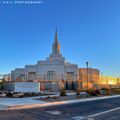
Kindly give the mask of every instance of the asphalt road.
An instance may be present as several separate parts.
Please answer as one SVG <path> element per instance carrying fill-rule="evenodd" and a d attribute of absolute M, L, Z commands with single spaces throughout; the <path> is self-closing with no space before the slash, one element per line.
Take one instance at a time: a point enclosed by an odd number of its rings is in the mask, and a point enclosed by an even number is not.
<path fill-rule="evenodd" d="M 40 108 L 19 110 L 0 111 L 0 120 L 120 120 L 120 97 L 116 98 L 112 98 L 101 100 L 92 101 L 88 102 L 76 103 L 72 104 L 64 105 L 49 107 Z"/>

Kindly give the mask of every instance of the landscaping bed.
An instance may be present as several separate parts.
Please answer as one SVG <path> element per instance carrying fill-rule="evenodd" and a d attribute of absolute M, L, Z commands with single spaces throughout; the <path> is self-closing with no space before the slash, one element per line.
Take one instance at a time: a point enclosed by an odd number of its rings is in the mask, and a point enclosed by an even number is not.
<path fill-rule="evenodd" d="M 0 91 L 0 97 L 7 97 L 5 98 L 11 97 L 16 98 L 29 97 L 42 96 L 54 95 L 55 94 L 50 94 L 38 92 L 37 93 L 35 92 L 24 92 L 26 93 L 21 92 L 17 92 L 5 91 Z"/>
<path fill-rule="evenodd" d="M 47 102 L 54 102 L 63 101 L 74 100 L 86 98 L 93 98 L 95 96 L 88 96 L 90 97 L 78 95 L 69 95 L 67 96 L 48 96 L 44 98 L 34 98 L 37 100 L 41 100 Z"/>
<path fill-rule="evenodd" d="M 76 95 L 69 95 L 61 94 L 62 92 L 63 94 L 63 90 L 60 94 L 61 95 L 59 96 L 54 96 L 56 95 L 52 96 L 49 96 L 49 95 L 45 97 L 41 98 L 37 98 L 37 100 L 41 100 L 47 102 L 54 102 L 63 101 L 74 100 L 88 98 L 93 98 L 106 96 L 115 95 L 115 93 L 112 93 L 110 90 L 106 89 L 102 89 L 100 90 L 88 90 L 76 93 L 78 94 Z"/>

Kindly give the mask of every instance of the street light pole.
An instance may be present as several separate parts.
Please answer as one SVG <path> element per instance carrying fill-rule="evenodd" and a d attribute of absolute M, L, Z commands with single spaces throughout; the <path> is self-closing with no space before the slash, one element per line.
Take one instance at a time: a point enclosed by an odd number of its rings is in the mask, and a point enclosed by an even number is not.
<path fill-rule="evenodd" d="M 89 80 L 88 75 L 88 68 L 89 62 L 86 62 L 87 70 L 87 91 L 88 89 L 88 78 Z"/>

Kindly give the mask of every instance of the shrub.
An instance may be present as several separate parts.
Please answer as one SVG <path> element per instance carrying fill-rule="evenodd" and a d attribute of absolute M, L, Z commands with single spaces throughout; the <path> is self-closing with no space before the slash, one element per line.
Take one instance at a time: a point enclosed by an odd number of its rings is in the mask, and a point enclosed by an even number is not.
<path fill-rule="evenodd" d="M 64 88 L 62 91 L 61 89 L 60 96 L 66 96 L 66 90 Z"/>

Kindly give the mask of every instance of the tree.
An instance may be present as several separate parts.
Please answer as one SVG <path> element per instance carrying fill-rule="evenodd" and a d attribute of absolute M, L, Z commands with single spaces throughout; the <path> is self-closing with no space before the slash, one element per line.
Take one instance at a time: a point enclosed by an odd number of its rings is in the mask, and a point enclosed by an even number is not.
<path fill-rule="evenodd" d="M 66 90 L 68 90 L 68 81 L 66 81 L 66 85 L 64 86 L 66 86 Z"/>
<path fill-rule="evenodd" d="M 72 90 L 74 90 L 75 86 L 74 87 L 74 82 L 72 80 Z"/>
<path fill-rule="evenodd" d="M 61 96 L 66 96 L 66 89 L 64 85 L 64 80 L 62 80 L 61 85 L 60 97 Z"/>
<path fill-rule="evenodd" d="M 1 83 L 0 81 L 0 88 L 2 91 L 4 84 L 3 80 Z"/>

